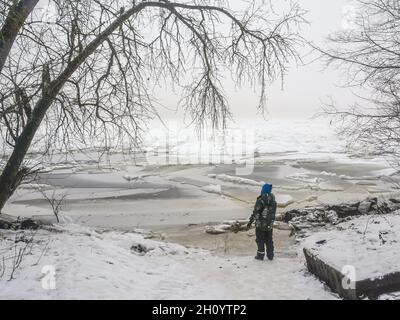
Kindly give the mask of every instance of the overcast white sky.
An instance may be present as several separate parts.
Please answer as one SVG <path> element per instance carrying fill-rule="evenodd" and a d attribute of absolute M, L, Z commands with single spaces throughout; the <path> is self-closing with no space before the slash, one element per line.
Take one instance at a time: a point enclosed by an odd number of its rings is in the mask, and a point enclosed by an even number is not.
<path fill-rule="evenodd" d="M 283 116 L 284 117 L 305 117 L 312 116 L 320 106 L 320 100 L 331 96 L 340 103 L 353 103 L 354 97 L 350 91 L 336 86 L 343 81 L 342 75 L 343 71 L 339 72 L 332 69 L 326 70 L 322 62 L 317 62 L 310 65 L 299 67 L 293 67 L 290 72 L 286 80 L 284 91 L 280 91 L 279 83 L 271 89 L 271 94 L 268 106 L 271 117 Z M 345 17 L 346 8 L 351 2 L 348 0 L 298 0 L 303 8 L 309 11 L 307 15 L 310 25 L 303 28 L 306 38 L 314 41 L 319 44 L 323 44 L 328 34 L 343 28 L 343 20 Z M 233 106 L 235 110 L 240 106 Z"/>
<path fill-rule="evenodd" d="M 312 116 L 319 110 L 321 99 L 325 100 L 331 96 L 339 103 L 343 104 L 351 104 L 354 98 L 348 89 L 339 88 L 338 84 L 343 83 L 341 74 L 337 71 L 330 69 L 326 71 L 321 61 L 310 65 L 298 67 L 293 66 L 285 82 L 284 91 L 281 90 L 280 80 L 269 89 L 269 95 L 268 106 L 269 118 L 308 118 Z M 303 33 L 305 37 L 319 44 L 324 42 L 329 33 L 343 29 L 343 19 L 346 17 L 344 13 L 346 8 L 352 2 L 349 0 L 297 0 L 303 8 L 308 11 L 306 17 L 310 24 L 303 27 Z M 231 107 L 234 113 L 235 119 L 252 118 L 257 116 L 258 94 L 251 90 L 245 89 L 235 92 L 228 85 L 226 89 Z M 162 98 L 162 103 L 171 108 L 175 108 L 176 100 L 170 96 Z M 273 1 L 274 6 L 279 6 L 286 1 L 284 0 Z M 174 112 L 161 113 L 172 118 L 176 116 Z"/>

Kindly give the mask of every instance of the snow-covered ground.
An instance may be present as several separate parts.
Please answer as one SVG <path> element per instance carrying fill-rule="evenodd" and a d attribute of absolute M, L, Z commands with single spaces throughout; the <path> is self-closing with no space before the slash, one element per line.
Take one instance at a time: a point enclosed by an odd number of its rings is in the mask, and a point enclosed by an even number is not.
<path fill-rule="evenodd" d="M 52 232 L 42 230 L 33 236 L 33 245 L 27 249 L 20 266 L 15 272 L 13 280 L 9 281 L 15 250 L 15 239 L 20 239 L 16 246 L 21 249 L 27 245 L 21 240 L 30 238 L 31 233 L 26 233 L 23 239 L 21 233 L 0 232 L 0 255 L 5 256 L 5 271 L 0 282 L 0 299 L 184 299 L 335 299 L 336 296 L 325 290 L 323 285 L 306 271 L 301 258 L 279 258 L 273 262 L 258 262 L 249 257 L 237 257 L 233 256 L 221 257 L 204 250 L 184 248 L 178 245 L 150 240 L 146 240 L 145 236 L 135 233 L 103 232 L 74 225 L 63 225 L 55 228 Z"/>
<path fill-rule="evenodd" d="M 305 246 L 325 262 L 332 266 L 337 270 L 342 270 L 347 266 L 352 266 L 355 270 L 355 281 L 378 278 L 388 274 L 395 273 L 400 271 L 400 211 L 395 213 L 386 215 L 366 216 L 351 220 L 350 222 L 340 224 L 339 229 L 317 233 L 306 239 Z"/>

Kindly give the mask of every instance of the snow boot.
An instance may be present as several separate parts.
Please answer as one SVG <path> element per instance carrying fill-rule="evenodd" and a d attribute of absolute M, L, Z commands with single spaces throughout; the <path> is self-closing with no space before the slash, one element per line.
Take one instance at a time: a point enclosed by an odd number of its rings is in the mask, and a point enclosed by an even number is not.
<path fill-rule="evenodd" d="M 257 260 L 263 261 L 265 257 L 265 254 L 263 253 L 257 252 L 257 256 L 256 254 L 255 258 Z"/>

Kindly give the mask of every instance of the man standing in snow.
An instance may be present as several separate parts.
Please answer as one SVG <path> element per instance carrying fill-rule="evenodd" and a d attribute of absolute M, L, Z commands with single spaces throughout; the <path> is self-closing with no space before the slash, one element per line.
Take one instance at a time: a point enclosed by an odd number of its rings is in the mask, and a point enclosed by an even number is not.
<path fill-rule="evenodd" d="M 257 199 L 253 213 L 251 217 L 248 225 L 248 229 L 250 229 L 255 220 L 256 224 L 256 241 L 258 248 L 257 255 L 254 259 L 260 260 L 264 260 L 265 256 L 265 249 L 267 252 L 267 256 L 270 261 L 272 261 L 274 257 L 273 230 L 273 225 L 275 220 L 277 205 L 275 198 L 272 192 L 273 185 L 269 184 L 265 184 L 262 189 L 261 194 Z"/>

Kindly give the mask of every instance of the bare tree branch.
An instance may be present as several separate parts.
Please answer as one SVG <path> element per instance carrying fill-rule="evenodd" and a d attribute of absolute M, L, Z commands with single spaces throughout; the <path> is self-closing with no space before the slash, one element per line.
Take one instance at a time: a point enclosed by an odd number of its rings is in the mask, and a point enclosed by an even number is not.
<path fill-rule="evenodd" d="M 2 9 L 2 13 L 9 11 L 3 25 L 2 26 L 0 32 L 0 75 L 16 38 L 21 29 L 30 13 L 31 13 L 37 4 L 39 0 L 21 0 L 19 1 L 8 1 L 5 3 L 1 2 Z"/>
<path fill-rule="evenodd" d="M 328 66 L 341 67 L 347 76 L 347 86 L 364 88 L 371 92 L 371 96 L 363 97 L 357 96 L 359 102 L 347 109 L 339 108 L 333 101 L 324 105 L 324 113 L 336 120 L 341 134 L 346 137 L 351 145 L 363 146 L 371 152 L 381 155 L 389 155 L 399 165 L 398 159 L 400 154 L 400 21 L 400 6 L 398 1 L 384 0 L 357 0 L 357 10 L 359 14 L 354 22 L 354 29 L 338 32 L 330 37 L 330 48 L 317 48 L 326 60 Z"/>

